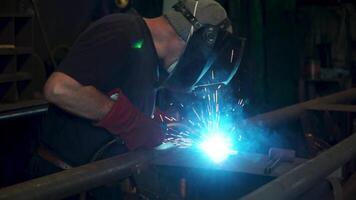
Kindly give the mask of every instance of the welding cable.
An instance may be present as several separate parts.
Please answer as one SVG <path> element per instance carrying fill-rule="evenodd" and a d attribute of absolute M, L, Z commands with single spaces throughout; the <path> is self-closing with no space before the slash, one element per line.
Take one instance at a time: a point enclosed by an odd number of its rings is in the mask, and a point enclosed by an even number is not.
<path fill-rule="evenodd" d="M 121 142 L 123 144 L 122 140 L 118 137 L 114 138 L 116 139 L 111 140 L 107 143 L 101 147 L 97 150 L 91 159 L 90 162 L 93 162 L 97 160 L 102 156 L 105 151 L 106 150 L 111 146 L 117 142 Z"/>
<path fill-rule="evenodd" d="M 102 156 L 106 150 L 114 144 L 120 142 L 123 144 L 123 142 L 119 137 L 115 137 L 115 138 L 111 140 L 99 148 L 94 154 L 91 159 L 89 163 L 95 162 L 96 161 L 102 157 Z M 79 194 L 79 200 L 86 200 L 88 195 L 89 193 L 90 195 L 90 191 L 86 191 Z M 128 178 L 131 182 L 133 181 L 133 177 L 131 176 L 128 177 Z M 137 186 L 135 182 L 133 182 L 133 186 L 134 184 L 137 188 Z"/>

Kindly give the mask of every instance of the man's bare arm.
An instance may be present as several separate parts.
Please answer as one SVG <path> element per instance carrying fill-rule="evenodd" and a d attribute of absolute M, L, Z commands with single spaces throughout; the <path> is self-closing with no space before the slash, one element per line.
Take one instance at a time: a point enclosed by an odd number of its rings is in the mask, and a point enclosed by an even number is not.
<path fill-rule="evenodd" d="M 94 87 L 92 86 L 84 86 L 69 76 L 63 73 L 59 72 L 54 72 L 47 81 L 44 88 L 44 92 L 45 96 L 48 101 L 69 112 L 82 117 L 92 120 L 97 121 L 103 118 L 111 109 L 114 103 L 112 100 L 103 94 Z"/>

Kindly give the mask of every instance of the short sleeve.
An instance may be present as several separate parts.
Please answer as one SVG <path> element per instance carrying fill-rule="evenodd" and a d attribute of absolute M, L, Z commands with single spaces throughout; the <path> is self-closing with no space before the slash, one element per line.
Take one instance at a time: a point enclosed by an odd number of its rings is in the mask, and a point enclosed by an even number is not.
<path fill-rule="evenodd" d="M 109 21 L 101 21 L 89 27 L 86 31 L 82 33 L 74 44 L 67 56 L 59 66 L 56 71 L 64 73 L 68 75 L 83 85 L 91 85 L 101 90 L 107 90 L 109 86 L 110 81 L 118 77 L 122 68 L 127 65 L 129 54 L 129 50 L 130 48 L 127 21 L 119 20 L 111 20 Z"/>

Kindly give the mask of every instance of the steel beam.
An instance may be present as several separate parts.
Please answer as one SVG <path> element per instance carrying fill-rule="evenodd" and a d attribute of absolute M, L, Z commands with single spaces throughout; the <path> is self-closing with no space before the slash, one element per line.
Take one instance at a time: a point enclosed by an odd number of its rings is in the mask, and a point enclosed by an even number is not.
<path fill-rule="evenodd" d="M 321 105 L 316 105 L 312 107 L 309 108 L 309 110 L 320 111 L 326 111 L 343 112 L 347 112 L 351 113 L 352 112 L 356 112 L 356 106 L 354 105 L 349 105 L 331 104 L 319 104 Z"/>
<path fill-rule="evenodd" d="M 356 87 L 348 90 L 323 97 L 318 98 L 311 100 L 298 104 L 290 106 L 270 112 L 262 114 L 257 115 L 244 121 L 250 123 L 257 123 L 261 124 L 265 126 L 271 127 L 284 122 L 287 120 L 295 119 L 299 117 L 302 113 L 311 108 L 317 105 L 322 104 L 329 104 L 349 102 L 349 101 L 356 100 Z"/>
<path fill-rule="evenodd" d="M 304 163 L 282 176 L 274 180 L 258 189 L 252 193 L 241 199 L 246 200 L 269 199 L 280 200 L 285 200 L 296 199 L 323 178 L 328 176 L 337 169 L 348 162 L 351 159 L 356 157 L 356 133 L 333 147 L 316 157 Z"/>
<path fill-rule="evenodd" d="M 48 109 L 48 106 L 46 105 L 42 106 L 37 106 L 33 108 L 29 108 L 13 111 L 6 112 L 4 113 L 0 113 L 0 120 L 6 120 L 15 118 L 24 117 L 32 115 L 46 113 Z"/>
<path fill-rule="evenodd" d="M 16 118 L 21 117 L 25 117 L 31 115 L 45 113 L 48 109 L 48 104 L 49 103 L 44 100 L 29 100 L 31 101 L 27 101 L 18 103 L 12 103 L 0 105 L 0 120 L 4 120 Z"/>

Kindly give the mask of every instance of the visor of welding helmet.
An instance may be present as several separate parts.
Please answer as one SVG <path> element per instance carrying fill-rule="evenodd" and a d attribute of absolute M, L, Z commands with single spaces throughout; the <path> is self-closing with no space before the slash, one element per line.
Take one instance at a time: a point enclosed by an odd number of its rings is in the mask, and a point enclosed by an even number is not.
<path fill-rule="evenodd" d="M 193 89 L 201 87 L 205 87 L 213 85 L 218 85 L 222 84 L 226 85 L 230 82 L 237 72 L 241 61 L 245 44 L 245 39 L 236 36 L 226 31 L 220 31 L 215 44 L 216 45 L 212 53 L 210 60 L 208 59 L 206 66 L 208 69 L 201 74 L 201 77 L 198 78 L 196 83 L 193 85 Z"/>
<path fill-rule="evenodd" d="M 237 37 L 228 31 L 227 30 L 230 25 L 229 19 L 226 19 L 217 25 L 202 25 L 181 3 L 175 6 L 176 10 L 181 12 L 191 23 L 196 30 L 189 40 L 186 47 L 175 68 L 164 82 L 163 87 L 176 91 L 189 92 L 199 87 L 220 84 L 228 84 L 236 73 L 240 64 L 243 52 L 245 39 Z"/>

